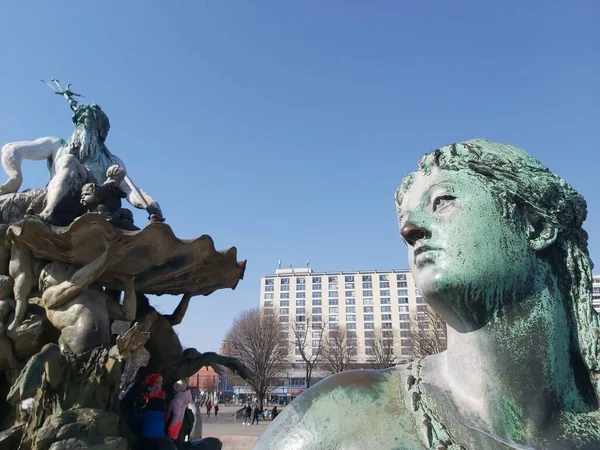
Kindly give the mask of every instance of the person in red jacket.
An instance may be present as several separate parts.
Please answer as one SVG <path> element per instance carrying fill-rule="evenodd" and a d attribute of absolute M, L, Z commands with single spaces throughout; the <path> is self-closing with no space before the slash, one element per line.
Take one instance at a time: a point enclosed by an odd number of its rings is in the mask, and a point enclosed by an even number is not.
<path fill-rule="evenodd" d="M 166 423 L 167 435 L 174 441 L 178 441 L 185 414 L 186 407 L 192 402 L 191 392 L 188 388 L 189 380 L 190 379 L 186 378 L 174 384 L 173 388 L 176 393 L 170 402 L 166 414 Z"/>
<path fill-rule="evenodd" d="M 142 430 L 141 435 L 141 442 L 142 448 L 149 450 L 177 450 L 173 441 L 167 437 L 164 430 L 165 426 L 166 393 L 163 389 L 163 379 L 161 375 L 154 373 L 149 375 L 141 382 L 146 391 L 144 396 L 145 404 L 141 411 Z"/>

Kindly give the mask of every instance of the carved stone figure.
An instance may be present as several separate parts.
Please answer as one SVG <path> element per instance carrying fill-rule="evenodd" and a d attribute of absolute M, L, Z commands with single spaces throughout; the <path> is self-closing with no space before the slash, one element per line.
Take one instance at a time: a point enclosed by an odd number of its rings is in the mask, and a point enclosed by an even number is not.
<path fill-rule="evenodd" d="M 2 147 L 2 165 L 9 178 L 0 188 L 0 195 L 18 192 L 23 180 L 21 166 L 22 160 L 47 160 L 51 178 L 47 188 L 45 208 L 39 215 L 42 219 L 55 225 L 65 226 L 70 224 L 69 218 L 76 211 L 82 208 L 79 203 L 81 187 L 86 183 L 98 183 L 103 184 L 106 180 L 107 169 L 115 164 L 126 170 L 124 163 L 116 156 L 109 152 L 105 142 L 110 126 L 109 119 L 98 105 L 81 105 L 73 98 L 77 95 L 68 88 L 64 90 L 57 83 L 53 88 L 57 94 L 63 95 L 67 100 L 73 112 L 73 121 L 77 127 L 67 142 L 57 137 L 45 137 L 34 140 L 8 143 Z M 129 178 L 125 178 L 120 187 L 127 195 L 129 201 L 134 207 L 145 210 L 151 215 L 163 217 L 158 203 L 134 185 Z"/>
<path fill-rule="evenodd" d="M 22 220 L 26 214 L 39 214 L 43 209 L 46 191 L 45 189 L 31 189 L 20 193 L 13 193 L 0 196 L 0 276 L 9 275 L 14 278 L 14 299 L 16 303 L 16 309 L 13 320 L 8 327 L 9 332 L 17 328 L 22 322 L 25 317 L 28 297 L 36 283 L 37 274 L 39 274 L 39 268 L 26 247 L 20 246 L 6 239 L 6 234 L 8 226 Z"/>
<path fill-rule="evenodd" d="M 135 293 L 134 278 L 130 276 L 122 276 L 124 280 L 124 299 L 122 305 L 97 288 L 91 287 L 92 283 L 100 276 L 119 248 L 119 243 L 111 243 L 106 252 L 89 264 L 79 269 L 63 263 L 54 262 L 47 265 L 42 271 L 39 284 L 42 295 L 42 304 L 46 310 L 47 316 L 51 323 L 62 332 L 59 341 L 63 347 L 76 354 L 80 354 L 110 342 L 110 320 L 123 320 L 130 321 L 134 320 L 135 302 Z"/>
<path fill-rule="evenodd" d="M 190 377 L 203 367 L 215 364 L 222 365 L 229 368 L 243 378 L 249 378 L 251 374 L 246 367 L 234 358 L 223 356 L 213 352 L 201 353 L 194 348 L 184 349 L 173 327 L 181 323 L 188 307 L 191 295 L 184 295 L 172 315 L 164 315 L 157 312 L 155 308 L 151 306 L 146 296 L 142 295 L 138 297 L 136 320 L 140 325 L 140 329 L 149 332 L 150 336 L 145 346 L 150 355 L 150 359 L 144 370 L 149 373 L 160 373 L 163 377 L 166 385 L 171 385 L 180 380 Z"/>
<path fill-rule="evenodd" d="M 136 301 L 134 279 L 130 276 L 122 276 L 125 294 L 122 305 L 97 288 L 91 287 L 123 245 L 120 241 L 109 243 L 104 253 L 94 261 L 79 269 L 63 263 L 53 262 L 44 267 L 40 275 L 39 287 L 42 293 L 41 302 L 46 311 L 47 318 L 60 332 L 59 343 L 62 350 L 77 355 L 81 355 L 108 344 L 111 338 L 110 327 L 110 319 L 132 321 L 135 317 L 135 307 Z M 18 400 L 32 396 L 41 383 L 41 368 L 56 352 L 54 348 L 50 350 L 46 348 L 30 359 L 12 388 L 13 393 L 8 396 L 14 397 L 18 394 Z"/>
<path fill-rule="evenodd" d="M 204 235 L 192 240 L 179 240 L 165 222 L 158 204 L 132 183 L 121 160 L 110 153 L 105 143 L 109 128 L 109 119 L 98 105 L 81 105 L 74 99 L 79 95 L 53 81 L 49 85 L 56 93 L 65 97 L 71 107 L 76 128 L 68 142 L 55 138 L 44 138 L 29 142 L 13 142 L 2 147 L 2 165 L 9 178 L 0 188 L 0 397 L 0 448 L 27 450 L 55 450 L 79 448 L 127 449 L 137 447 L 137 439 L 120 416 L 119 394 L 123 379 L 123 362 L 139 354 L 152 331 L 155 340 L 148 348 L 166 347 L 153 352 L 152 367 L 159 367 L 175 381 L 189 375 L 198 364 L 226 363 L 244 373 L 245 368 L 238 363 L 211 353 L 201 354 L 194 349 L 184 351 L 171 326 L 182 319 L 191 297 L 210 294 L 218 289 L 235 288 L 244 275 L 246 261 L 237 261 L 236 247 L 217 252 L 210 236 Z M 51 177 L 48 188 L 17 192 L 22 182 L 21 164 L 24 159 L 47 159 Z M 165 318 L 150 307 L 144 294 L 164 294 L 185 295 L 173 318 Z M 34 396 L 33 407 L 25 425 L 21 423 L 4 399 L 14 402 Z M 142 231 L 134 226 L 132 212 L 122 207 L 122 198 L 150 213 L 150 222 Z M 142 323 L 130 324 L 136 317 L 136 291 L 149 307 L 138 318 Z M 126 332 L 111 334 L 113 321 L 120 321 Z M 9 388 L 20 366 L 27 362 Z M 5 331 L 5 323 L 15 317 Z"/>
<path fill-rule="evenodd" d="M 139 230 L 134 224 L 133 214 L 129 210 L 122 208 L 121 199 L 126 198 L 127 194 L 120 187 L 125 176 L 124 170 L 116 165 L 112 165 L 107 171 L 107 180 L 104 184 L 88 183 L 83 186 L 81 192 L 81 203 L 86 213 L 90 212 L 99 214 L 112 224 L 118 228 L 131 231 Z"/>
<path fill-rule="evenodd" d="M 123 363 L 137 349 L 143 345 L 148 336 L 135 325 L 112 345 L 108 344 L 97 347 L 83 355 L 78 355 L 62 350 L 56 344 L 48 344 L 43 351 L 45 364 L 38 368 L 44 375 L 36 395 L 33 410 L 23 431 L 20 450 L 52 450 L 56 449 L 91 448 L 95 445 L 103 449 L 129 449 L 126 437 L 121 437 L 120 420 L 118 414 L 118 395 Z"/>
<path fill-rule="evenodd" d="M 525 152 L 512 146 L 477 139 L 444 147 L 420 158 L 419 171 L 406 177 L 396 194 L 401 235 L 408 247 L 409 264 L 417 287 L 427 302 L 448 324 L 448 351 L 382 371 L 347 372 L 332 376 L 311 388 L 285 409 L 254 446 L 263 450 L 283 449 L 362 448 L 429 449 L 600 449 L 600 414 L 599 317 L 592 307 L 592 267 L 587 248 L 587 235 L 581 226 L 586 216 L 586 202 L 574 189 Z"/>
<path fill-rule="evenodd" d="M 17 371 L 19 367 L 19 363 L 15 355 L 12 342 L 6 335 L 6 328 L 5 323 L 9 318 L 11 313 L 14 313 L 15 303 L 12 294 L 14 282 L 12 278 L 8 276 L 0 276 L 0 352 L 4 354 L 6 358 L 11 371 L 13 373 Z"/>

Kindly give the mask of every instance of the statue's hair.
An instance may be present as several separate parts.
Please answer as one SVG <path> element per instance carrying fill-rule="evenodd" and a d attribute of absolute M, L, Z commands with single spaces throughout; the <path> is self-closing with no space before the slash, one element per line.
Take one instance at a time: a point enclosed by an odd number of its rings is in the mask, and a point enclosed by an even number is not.
<path fill-rule="evenodd" d="M 110 126 L 109 119 L 99 106 L 94 105 L 80 105 L 72 118 L 76 124 L 76 128 L 68 141 L 67 145 L 71 154 L 78 156 L 79 159 L 84 159 L 92 155 L 100 153 L 105 147 L 105 142 Z"/>
<path fill-rule="evenodd" d="M 558 281 L 559 286 L 566 300 L 573 345 L 577 347 L 589 372 L 596 396 L 600 401 L 600 349 L 599 345 L 600 325 L 599 315 L 592 307 L 592 265 L 587 246 L 588 236 L 582 226 L 587 214 L 587 206 L 584 198 L 562 179 L 524 151 L 513 146 L 496 143 L 481 139 L 475 139 L 443 147 L 425 155 L 419 160 L 419 170 L 426 173 L 435 167 L 445 170 L 466 170 L 490 188 L 493 195 L 499 203 L 503 217 L 510 223 L 518 223 L 525 220 L 539 231 L 548 225 L 559 231 L 556 241 L 540 255 L 550 263 Z M 412 173 L 405 178 L 395 194 L 396 205 L 399 213 L 403 196 L 413 183 L 416 174 Z"/>

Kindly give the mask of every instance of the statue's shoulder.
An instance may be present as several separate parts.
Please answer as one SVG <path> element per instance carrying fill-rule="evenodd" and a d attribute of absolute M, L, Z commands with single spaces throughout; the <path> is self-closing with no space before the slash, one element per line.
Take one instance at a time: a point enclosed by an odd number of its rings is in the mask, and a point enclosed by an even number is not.
<path fill-rule="evenodd" d="M 287 406 L 256 443 L 255 449 L 268 450 L 291 449 L 306 450 L 383 448 L 398 449 L 426 449 L 419 437 L 414 419 L 407 409 L 405 382 L 408 371 L 407 364 L 398 367 L 377 371 L 350 371 L 330 376 L 309 389 Z"/>

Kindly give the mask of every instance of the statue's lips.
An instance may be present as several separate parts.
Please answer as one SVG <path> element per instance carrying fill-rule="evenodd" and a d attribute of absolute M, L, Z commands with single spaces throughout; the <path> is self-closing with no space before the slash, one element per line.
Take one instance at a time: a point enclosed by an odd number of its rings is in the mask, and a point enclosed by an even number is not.
<path fill-rule="evenodd" d="M 439 250 L 441 249 L 427 245 L 422 245 L 415 249 L 413 252 L 414 261 L 415 265 L 420 265 L 417 263 L 422 262 L 431 261 L 431 257 L 432 253 L 441 251 Z"/>

